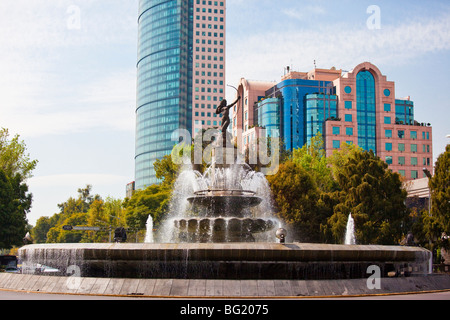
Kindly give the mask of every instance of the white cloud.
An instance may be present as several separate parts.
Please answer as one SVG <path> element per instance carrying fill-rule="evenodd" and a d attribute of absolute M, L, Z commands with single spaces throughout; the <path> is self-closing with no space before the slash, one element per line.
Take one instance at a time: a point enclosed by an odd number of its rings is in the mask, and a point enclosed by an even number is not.
<path fill-rule="evenodd" d="M 350 25 L 338 24 L 318 27 L 314 30 L 300 30 L 283 33 L 275 32 L 260 33 L 238 38 L 229 37 L 227 62 L 228 74 L 228 83 L 237 83 L 241 77 L 252 79 L 279 81 L 285 67 L 292 64 L 296 70 L 305 71 L 312 69 L 314 60 L 318 61 L 318 67 L 329 68 L 333 66 L 338 68 L 349 69 L 364 61 L 370 61 L 376 64 L 406 64 L 426 53 L 450 49 L 450 13 L 445 13 L 440 16 L 419 21 L 412 21 L 395 26 L 383 25 L 381 30 L 370 30 L 364 27 L 357 29 Z"/>
<path fill-rule="evenodd" d="M 282 13 L 291 18 L 293 18 L 300 21 L 308 18 L 315 17 L 318 15 L 322 15 L 326 13 L 326 9 L 321 6 L 315 5 L 307 5 L 300 8 L 294 8 L 284 9 L 283 8 Z"/>
<path fill-rule="evenodd" d="M 0 108 L 0 125 L 7 124 L 7 127 L 25 137 L 52 134 L 65 134 L 85 131 L 98 128 L 105 128 L 109 130 L 134 131 L 135 79 L 135 70 L 125 72 L 117 72 L 79 87 L 67 88 L 64 83 L 58 83 L 59 77 L 49 80 L 46 86 L 38 82 L 39 74 L 30 74 L 30 80 L 34 85 L 27 85 L 20 81 L 11 82 L 16 86 L 11 86 L 8 90 L 2 89 L 2 108 Z M 60 98 L 51 91 L 64 92 L 65 97 Z M 0 78 L 0 86 L 3 83 Z"/>
<path fill-rule="evenodd" d="M 102 58 L 97 55 L 105 52 L 105 48 L 111 50 L 121 45 L 132 47 L 136 46 L 137 34 L 136 14 L 137 10 L 137 0 L 123 1 L 118 0 L 86 1 L 77 2 L 66 0 L 1 0 L 0 8 L 0 127 L 8 127 L 13 132 L 25 137 L 52 134 L 63 134 L 99 128 L 130 131 L 134 130 L 134 112 L 136 85 L 136 71 L 134 63 L 129 63 L 130 67 L 118 66 L 119 62 L 115 56 Z M 74 6 L 78 9 L 80 29 L 70 28 L 69 23 L 75 11 L 67 10 Z M 95 63 L 97 68 L 89 75 Z"/>

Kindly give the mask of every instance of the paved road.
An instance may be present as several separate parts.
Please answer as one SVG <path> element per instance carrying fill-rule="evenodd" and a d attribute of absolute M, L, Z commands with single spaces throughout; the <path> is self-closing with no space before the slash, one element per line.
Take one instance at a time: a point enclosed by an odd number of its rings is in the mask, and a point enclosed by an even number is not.
<path fill-rule="evenodd" d="M 116 297 L 87 296 L 77 295 L 69 295 L 47 294 L 31 293 L 7 291 L 0 291 L 0 300 L 156 300 L 154 299 L 138 298 Z M 441 293 L 418 294 L 406 295 L 378 296 L 364 297 L 355 297 L 343 298 L 325 299 L 328 300 L 450 300 L 450 292 L 443 292 Z M 306 299 L 310 301 L 315 299 Z"/>

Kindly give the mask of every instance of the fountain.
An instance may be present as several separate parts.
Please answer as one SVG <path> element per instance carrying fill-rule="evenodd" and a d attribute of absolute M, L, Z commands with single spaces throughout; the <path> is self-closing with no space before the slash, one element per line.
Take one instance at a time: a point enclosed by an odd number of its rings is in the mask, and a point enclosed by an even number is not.
<path fill-rule="evenodd" d="M 151 215 L 149 215 L 146 225 L 146 230 L 145 243 L 154 243 L 153 230 L 153 219 Z"/>
<path fill-rule="evenodd" d="M 105 244 L 53 244 L 25 246 L 18 251 L 24 263 L 39 263 L 59 269 L 64 274 L 75 264 L 83 277 L 108 277 L 166 279 L 189 279 L 258 280 L 265 279 L 278 280 L 343 279 L 366 278 L 369 267 L 378 266 L 383 277 L 393 273 L 399 274 L 407 270 L 410 274 L 425 275 L 429 273 L 431 252 L 421 248 L 390 246 L 359 246 L 294 243 L 286 243 L 286 232 L 279 221 L 271 215 L 270 189 L 264 175 L 251 170 L 249 166 L 239 159 L 236 148 L 231 146 L 230 138 L 226 131 L 228 121 L 224 115 L 222 131 L 212 145 L 212 164 L 203 174 L 191 169 L 183 170 L 174 187 L 173 199 L 170 205 L 170 214 L 161 228 L 158 238 L 161 243 L 154 243 L 151 239 L 152 232 L 148 231 L 146 243 L 137 244 L 127 243 Z M 350 215 L 348 228 L 352 229 L 352 219 Z M 149 219 L 148 228 L 153 228 Z M 221 105 L 221 110 L 229 108 Z M 279 244 L 275 235 L 281 240 Z"/>
<path fill-rule="evenodd" d="M 355 245 L 356 243 L 355 231 L 354 220 L 350 212 L 348 219 L 347 226 L 346 225 L 345 244 L 348 245 Z"/>
<path fill-rule="evenodd" d="M 222 134 L 218 134 L 213 144 L 212 153 L 212 165 L 202 174 L 189 168 L 181 173 L 175 184 L 175 193 L 169 216 L 165 223 L 161 237 L 166 236 L 166 242 L 210 243 L 255 242 L 258 238 L 268 240 L 263 235 L 281 225 L 272 215 L 272 209 L 270 203 L 270 188 L 264 175 L 253 171 L 249 166 L 239 160 L 237 149 L 233 147 L 226 148 L 222 146 L 232 144 L 228 135 L 227 141 L 222 142 Z M 232 159 L 232 163 L 226 163 L 227 159 Z M 274 233 L 269 234 L 274 240 Z"/>

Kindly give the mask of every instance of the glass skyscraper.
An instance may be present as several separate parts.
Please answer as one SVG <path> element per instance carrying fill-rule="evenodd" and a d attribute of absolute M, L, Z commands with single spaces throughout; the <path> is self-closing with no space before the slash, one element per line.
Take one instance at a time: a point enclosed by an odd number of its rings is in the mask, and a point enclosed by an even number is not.
<path fill-rule="evenodd" d="M 327 118 L 336 116 L 337 108 L 337 97 L 328 95 L 332 90 L 332 82 L 303 79 L 287 79 L 270 89 L 266 91 L 266 96 L 270 98 L 263 100 L 256 105 L 258 125 L 270 130 L 278 130 L 287 150 L 291 150 L 300 148 L 319 132 L 322 132 L 322 125 Z"/>
<path fill-rule="evenodd" d="M 174 145 L 179 141 L 172 141 L 172 133 L 178 129 L 186 129 L 193 134 L 193 123 L 212 123 L 212 114 L 216 105 L 221 101 L 224 94 L 225 16 L 225 2 L 197 0 L 141 0 L 139 7 L 139 28 L 137 74 L 136 139 L 135 170 L 136 190 L 159 182 L 154 171 L 153 164 L 156 160 L 170 154 Z M 196 116 L 200 112 L 194 110 L 203 106 L 199 102 L 204 99 L 204 109 L 209 107 L 211 118 Z M 203 59 L 212 63 L 205 65 L 198 62 Z M 200 97 L 198 92 L 207 92 Z"/>

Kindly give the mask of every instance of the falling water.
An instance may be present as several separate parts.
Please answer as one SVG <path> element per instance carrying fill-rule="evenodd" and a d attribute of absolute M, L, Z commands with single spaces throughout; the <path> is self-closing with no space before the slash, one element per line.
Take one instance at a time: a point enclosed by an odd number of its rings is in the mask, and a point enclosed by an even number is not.
<path fill-rule="evenodd" d="M 146 226 L 147 226 L 145 241 L 145 243 L 154 243 L 153 232 L 153 219 L 151 215 L 151 213 L 148 218 Z"/>
<path fill-rule="evenodd" d="M 192 210 L 192 206 L 187 199 L 193 196 L 197 191 L 206 190 L 222 189 L 231 190 L 242 190 L 254 192 L 256 196 L 260 197 L 262 200 L 261 204 L 248 210 L 247 214 L 252 217 L 265 219 L 273 221 L 276 225 L 280 224 L 278 220 L 273 217 L 273 205 L 271 201 L 271 192 L 269 184 L 264 174 L 252 171 L 250 167 L 244 163 L 240 165 L 223 168 L 215 168 L 209 167 L 203 174 L 188 167 L 181 172 L 175 183 L 171 201 L 169 205 L 169 212 L 168 216 L 161 226 L 158 235 L 158 241 L 164 243 L 170 243 L 184 241 L 180 237 L 185 230 L 182 230 L 174 227 L 174 221 L 180 218 L 198 218 L 199 214 Z M 273 231 L 266 234 L 256 234 L 257 241 L 275 241 L 275 236 Z M 208 242 L 212 241 L 212 230 L 213 221 L 209 228 L 211 231 L 211 240 L 205 240 Z M 230 220 L 223 217 L 226 223 Z"/>
<path fill-rule="evenodd" d="M 356 245 L 355 232 L 354 220 L 351 214 L 350 214 L 348 218 L 347 227 L 346 226 L 345 244 L 348 245 Z"/>

